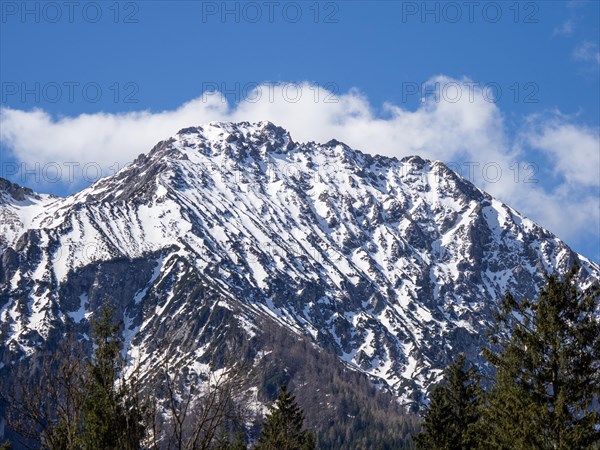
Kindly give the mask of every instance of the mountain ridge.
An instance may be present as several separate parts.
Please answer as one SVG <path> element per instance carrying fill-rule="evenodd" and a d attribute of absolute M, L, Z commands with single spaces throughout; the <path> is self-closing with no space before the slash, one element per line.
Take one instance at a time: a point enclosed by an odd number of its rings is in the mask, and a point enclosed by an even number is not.
<path fill-rule="evenodd" d="M 315 346 L 335 354 L 343 364 L 369 377 L 374 384 L 393 393 L 402 404 L 417 404 L 439 378 L 442 368 L 460 351 L 482 366 L 484 362 L 479 352 L 498 299 L 509 289 L 516 295 L 533 297 L 544 282 L 544 273 L 562 272 L 579 260 L 583 287 L 600 281 L 599 265 L 576 253 L 553 234 L 482 191 L 438 161 L 428 161 L 416 156 L 399 159 L 361 153 L 333 139 L 325 144 L 294 142 L 287 131 L 268 122 L 216 123 L 184 129 L 135 159 L 130 165 L 69 197 L 59 198 L 29 193 L 32 203 L 1 203 L 0 279 L 1 361 L 5 366 L 58 336 L 67 326 L 86 334 L 86 320 L 110 295 L 123 319 L 129 354 L 151 373 L 156 348 L 195 364 L 216 346 L 214 332 L 195 312 L 227 308 L 247 339 L 261 333 L 256 320 L 266 318 L 296 334 L 308 337 Z M 185 346 L 161 348 L 160 342 L 184 333 Z"/>

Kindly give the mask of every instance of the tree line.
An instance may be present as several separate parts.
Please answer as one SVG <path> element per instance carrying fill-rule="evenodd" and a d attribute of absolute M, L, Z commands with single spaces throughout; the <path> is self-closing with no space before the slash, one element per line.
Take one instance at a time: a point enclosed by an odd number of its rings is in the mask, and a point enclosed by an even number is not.
<path fill-rule="evenodd" d="M 485 450 L 570 450 L 600 449 L 600 301 L 598 285 L 583 291 L 577 287 L 576 279 L 581 267 L 575 266 L 562 278 L 555 274 L 547 277 L 547 282 L 536 300 L 518 299 L 507 293 L 502 302 L 489 338 L 489 346 L 481 351 L 492 368 L 493 377 L 485 377 L 475 365 L 468 363 L 462 354 L 445 371 L 443 381 L 433 389 L 425 412 L 422 430 L 415 438 L 417 449 L 428 450 L 480 449 Z"/>
<path fill-rule="evenodd" d="M 114 310 L 103 307 L 97 319 L 92 321 L 93 355 L 87 358 L 81 344 L 71 337 L 63 342 L 58 351 L 41 357 L 19 368 L 14 378 L 18 381 L 9 389 L 2 385 L 1 398 L 5 407 L 7 426 L 20 438 L 14 443 L 26 448 L 39 448 L 51 450 L 151 450 L 165 449 L 190 450 L 246 450 L 250 440 L 244 423 L 248 420 L 247 401 L 239 392 L 246 368 L 241 364 L 210 373 L 201 387 L 189 382 L 189 372 L 170 366 L 167 358 L 163 359 L 159 378 L 153 390 L 139 381 L 135 370 L 128 371 L 122 352 L 124 343 L 119 324 L 114 321 Z M 263 428 L 252 448 L 259 450 L 315 450 L 313 432 L 304 429 L 304 414 L 286 385 L 282 385 L 277 399 L 270 407 L 263 424 Z M 6 450 L 11 448 L 11 442 L 7 441 L 0 448 Z"/>
<path fill-rule="evenodd" d="M 331 448 L 346 448 L 352 442 L 362 448 L 414 448 L 428 450 L 480 449 L 491 450 L 549 450 L 600 449 L 600 288 L 596 285 L 584 290 L 578 288 L 576 281 L 581 268 L 576 266 L 563 277 L 551 275 L 535 300 L 517 299 L 508 292 L 501 301 L 496 319 L 489 336 L 489 345 L 481 350 L 490 367 L 478 367 L 461 355 L 444 372 L 443 380 L 431 392 L 420 430 L 413 441 L 395 438 L 411 432 L 412 421 L 387 422 L 368 416 L 383 405 L 357 405 L 346 395 L 336 407 L 343 417 L 353 417 L 348 424 L 335 423 L 341 416 L 321 417 L 337 435 L 324 438 Z M 89 450 L 188 449 L 243 450 L 250 445 L 257 450 L 309 450 L 321 445 L 314 432 L 306 429 L 304 413 L 282 379 L 277 399 L 271 406 L 261 428 L 250 431 L 248 424 L 254 422 L 244 393 L 249 368 L 239 361 L 223 365 L 229 369 L 213 370 L 201 383 L 195 382 L 185 364 L 172 364 L 166 356 L 161 362 L 154 383 L 139 379 L 137 370 L 128 368 L 122 355 L 124 342 L 112 310 L 104 308 L 92 323 L 93 354 L 87 358 L 82 345 L 73 338 L 66 339 L 58 350 L 31 360 L 12 378 L 19 381 L 9 389 L 1 389 L 8 427 L 22 438 L 22 445 L 31 448 Z M 403 432 L 377 429 L 376 423 L 407 427 Z M 283 345 L 289 351 L 304 354 L 303 344 Z M 307 357 L 293 357 L 317 368 L 324 367 Z M 331 385 L 344 389 L 341 377 Z"/>

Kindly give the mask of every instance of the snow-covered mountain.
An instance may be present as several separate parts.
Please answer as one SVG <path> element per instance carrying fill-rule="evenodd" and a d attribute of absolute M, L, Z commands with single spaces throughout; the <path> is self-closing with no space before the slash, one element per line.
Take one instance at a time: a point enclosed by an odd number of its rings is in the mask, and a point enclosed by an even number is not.
<path fill-rule="evenodd" d="M 324 144 L 294 142 L 287 131 L 268 122 L 211 124 L 181 130 L 176 136 L 161 142 L 122 171 L 64 199 L 40 194 L 0 179 L 0 368 L 46 344 L 58 341 L 67 327 L 87 333 L 87 316 L 110 297 L 124 320 L 129 353 L 151 372 L 158 350 L 171 352 L 172 357 L 193 369 L 228 339 L 254 340 L 259 347 L 263 320 L 272 321 L 295 334 L 308 336 L 317 348 L 335 354 L 344 365 L 367 375 L 374 383 L 393 392 L 401 402 L 419 401 L 422 392 L 438 379 L 442 368 L 461 350 L 476 361 L 497 301 L 508 289 L 518 296 L 534 296 L 544 281 L 544 272 L 564 271 L 577 259 L 582 266 L 582 284 L 598 283 L 600 266 L 575 253 L 554 235 L 469 183 L 438 161 L 426 161 L 417 156 L 399 159 L 367 155 L 334 140 Z M 269 358 L 258 347 L 255 358 Z"/>

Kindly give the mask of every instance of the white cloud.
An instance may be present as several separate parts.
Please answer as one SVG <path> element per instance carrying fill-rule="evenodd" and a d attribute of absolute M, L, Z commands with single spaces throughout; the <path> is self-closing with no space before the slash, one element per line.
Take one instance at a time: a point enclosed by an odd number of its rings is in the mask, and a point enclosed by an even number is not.
<path fill-rule="evenodd" d="M 554 166 L 553 170 L 554 174 L 563 178 L 565 185 L 587 187 L 600 187 L 600 138 L 597 129 L 580 125 L 575 125 L 560 117 L 554 117 L 540 120 L 532 116 L 531 125 L 523 135 L 526 144 L 543 153 L 553 162 Z"/>
<path fill-rule="evenodd" d="M 111 114 L 103 113 L 54 118 L 42 110 L 24 111 L 7 108 L 0 110 L 2 126 L 1 142 L 21 161 L 29 167 L 38 164 L 74 162 L 99 164 L 107 175 L 115 163 L 124 164 L 150 149 L 155 143 L 176 133 L 179 129 L 212 121 L 252 121 L 269 120 L 288 129 L 295 140 L 324 142 L 334 138 L 362 151 L 400 157 L 415 154 L 444 161 L 467 177 L 469 164 L 474 168 L 472 181 L 572 243 L 591 238 L 596 239 L 600 221 L 598 210 L 598 131 L 570 123 L 567 118 L 555 115 L 548 119 L 538 118 L 527 121 L 515 140 L 506 129 L 503 116 L 498 106 L 468 80 L 436 76 L 427 82 L 425 90 L 437 94 L 427 96 L 415 111 L 408 110 L 399 105 L 385 104 L 380 112 L 376 110 L 365 95 L 355 90 L 336 96 L 322 88 L 305 83 L 294 85 L 261 85 L 248 95 L 248 100 L 230 106 L 217 92 L 195 99 L 172 111 Z M 540 154 L 551 164 L 551 171 L 556 177 L 552 184 L 530 183 L 523 164 Z M 514 163 L 520 163 L 518 174 Z"/>
<path fill-rule="evenodd" d="M 568 19 L 559 26 L 554 28 L 553 33 L 554 36 L 565 36 L 570 35 L 573 33 L 574 29 L 574 23 L 573 19 Z"/>
<path fill-rule="evenodd" d="M 77 162 L 83 165 L 97 162 L 104 170 L 115 164 L 125 164 L 139 154 L 147 151 L 158 141 L 173 134 L 185 124 L 193 124 L 212 120 L 216 117 L 226 117 L 227 105 L 219 102 L 217 98 L 210 98 L 205 101 L 198 99 L 192 100 L 173 111 L 151 112 L 147 111 L 118 114 L 96 113 L 55 119 L 41 109 L 28 111 L 6 108 L 0 109 L 1 132 L 0 142 L 9 147 L 17 158 L 32 168 L 37 164 L 44 165 L 50 163 Z"/>
<path fill-rule="evenodd" d="M 585 62 L 591 62 L 596 64 L 600 64 L 600 52 L 597 44 L 590 41 L 585 41 L 575 48 L 572 55 L 575 60 Z"/>

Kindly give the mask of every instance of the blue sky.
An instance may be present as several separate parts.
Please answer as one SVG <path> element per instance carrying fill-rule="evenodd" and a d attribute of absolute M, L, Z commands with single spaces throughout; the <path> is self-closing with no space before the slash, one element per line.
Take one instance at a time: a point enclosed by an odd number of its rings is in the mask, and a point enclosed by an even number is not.
<path fill-rule="evenodd" d="M 1 1 L 0 66 L 1 96 L 0 175 L 43 192 L 67 195 L 112 172 L 178 129 L 212 120 L 270 120 L 288 128 L 296 140 L 327 140 L 334 137 L 366 152 L 400 156 L 416 153 L 444 161 L 480 186 L 555 233 L 582 254 L 600 262 L 599 34 L 600 2 L 258 2 L 23 2 Z"/>

